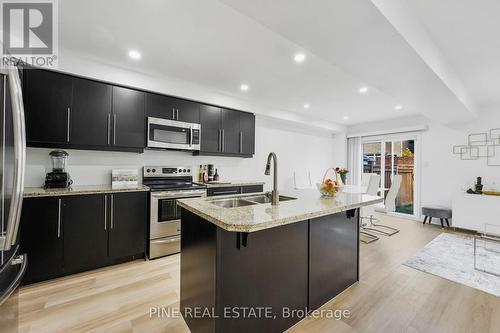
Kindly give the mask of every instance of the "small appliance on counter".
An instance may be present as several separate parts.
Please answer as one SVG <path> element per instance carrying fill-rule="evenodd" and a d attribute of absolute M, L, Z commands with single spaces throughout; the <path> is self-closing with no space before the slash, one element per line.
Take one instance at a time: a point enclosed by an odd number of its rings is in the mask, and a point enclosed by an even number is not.
<path fill-rule="evenodd" d="M 65 188 L 69 187 L 73 183 L 68 172 L 66 172 L 66 161 L 68 154 L 66 151 L 60 150 L 54 150 L 49 153 L 51 160 L 52 168 L 52 172 L 47 173 L 44 186 L 46 188 Z"/>

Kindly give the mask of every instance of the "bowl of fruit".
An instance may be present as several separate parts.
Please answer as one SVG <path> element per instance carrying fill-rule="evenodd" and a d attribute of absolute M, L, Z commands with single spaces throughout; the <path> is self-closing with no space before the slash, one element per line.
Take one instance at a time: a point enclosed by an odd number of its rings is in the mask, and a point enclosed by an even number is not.
<path fill-rule="evenodd" d="M 338 181 L 327 178 L 329 179 L 325 179 L 322 183 L 318 183 L 317 185 L 318 189 L 323 196 L 331 197 L 335 197 L 336 194 L 340 191 L 341 187 L 341 186 Z"/>

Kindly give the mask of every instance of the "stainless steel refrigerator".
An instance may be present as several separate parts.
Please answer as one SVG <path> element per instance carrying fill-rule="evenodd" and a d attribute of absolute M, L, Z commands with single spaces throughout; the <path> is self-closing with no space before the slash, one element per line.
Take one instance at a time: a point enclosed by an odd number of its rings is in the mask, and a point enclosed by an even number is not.
<path fill-rule="evenodd" d="M 0 332 L 18 332 L 18 293 L 17 289 L 22 279 L 27 266 L 27 258 L 25 254 L 19 253 L 19 225 L 22 205 L 24 180 L 26 147 L 24 113 L 21 83 L 18 69 L 14 67 L 0 68 L 0 163 L 1 167 L 0 174 Z"/>

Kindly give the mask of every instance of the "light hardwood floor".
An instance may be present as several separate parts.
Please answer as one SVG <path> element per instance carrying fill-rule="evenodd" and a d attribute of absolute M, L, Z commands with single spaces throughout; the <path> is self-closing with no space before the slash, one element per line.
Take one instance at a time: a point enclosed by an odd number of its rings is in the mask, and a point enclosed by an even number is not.
<path fill-rule="evenodd" d="M 500 298 L 485 293 L 402 265 L 407 258 L 414 254 L 443 231 L 438 227 L 392 217 L 384 217 L 383 222 L 401 229 L 400 233 L 380 240 L 371 244 L 361 244 L 361 268 L 360 281 L 330 302 L 324 305 L 322 309 L 349 310 L 351 317 L 338 320 L 324 318 L 303 320 L 286 332 L 429 332 L 500 332 Z M 137 261 L 24 287 L 20 291 L 20 333 L 65 332 L 145 332 L 190 332 L 182 318 L 150 318 L 150 307 L 178 307 L 179 293 L 179 254 L 154 261 Z"/>

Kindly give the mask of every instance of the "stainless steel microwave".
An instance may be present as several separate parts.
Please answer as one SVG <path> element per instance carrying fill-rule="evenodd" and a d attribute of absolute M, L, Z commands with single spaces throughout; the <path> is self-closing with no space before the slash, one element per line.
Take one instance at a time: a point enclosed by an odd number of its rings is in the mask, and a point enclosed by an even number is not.
<path fill-rule="evenodd" d="M 200 150 L 201 138 L 201 125 L 196 123 L 191 123 L 152 117 L 148 117 L 147 124 L 147 148 L 160 148 L 186 150 Z"/>

